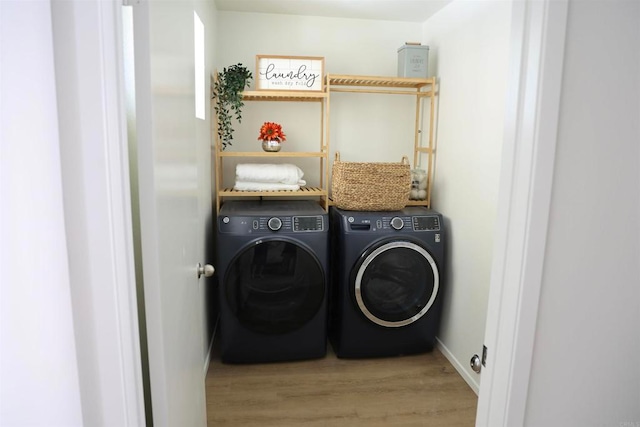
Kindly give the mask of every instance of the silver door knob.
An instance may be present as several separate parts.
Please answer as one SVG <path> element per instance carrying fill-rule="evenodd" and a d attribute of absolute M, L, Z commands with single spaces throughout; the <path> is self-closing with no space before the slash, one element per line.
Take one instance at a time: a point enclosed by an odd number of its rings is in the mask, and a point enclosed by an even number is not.
<path fill-rule="evenodd" d="M 480 373 L 481 369 L 481 361 L 480 357 L 476 354 L 474 354 L 470 361 L 470 365 L 473 371 L 477 373 Z"/>
<path fill-rule="evenodd" d="M 197 268 L 197 274 L 199 279 L 203 274 L 206 277 L 210 277 L 213 275 L 215 270 L 213 266 L 209 264 L 205 264 L 203 267 L 200 263 L 198 263 Z"/>

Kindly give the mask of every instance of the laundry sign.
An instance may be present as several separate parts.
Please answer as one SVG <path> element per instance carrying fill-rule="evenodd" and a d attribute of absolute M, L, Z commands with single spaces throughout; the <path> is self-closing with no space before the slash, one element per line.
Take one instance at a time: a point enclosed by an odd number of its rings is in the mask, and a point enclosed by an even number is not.
<path fill-rule="evenodd" d="M 324 64 L 324 57 L 292 56 L 282 56 L 256 55 L 256 68 L 257 72 L 256 85 L 257 90 L 313 91 L 323 91 Z"/>

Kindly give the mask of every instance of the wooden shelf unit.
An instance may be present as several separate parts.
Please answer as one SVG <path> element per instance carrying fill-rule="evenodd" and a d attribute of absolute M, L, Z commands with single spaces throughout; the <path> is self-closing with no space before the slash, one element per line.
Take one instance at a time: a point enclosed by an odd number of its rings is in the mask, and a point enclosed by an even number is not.
<path fill-rule="evenodd" d="M 221 157 L 283 157 L 321 157 L 326 158 L 328 153 L 320 152 L 231 152 L 223 151 L 218 155 Z"/>
<path fill-rule="evenodd" d="M 327 94 L 327 111 L 329 111 L 329 104 L 331 93 L 336 92 L 380 94 L 415 96 L 415 116 L 413 165 L 414 169 L 419 162 L 421 155 L 427 155 L 427 200 L 409 200 L 408 206 L 431 206 L 431 190 L 433 185 L 435 152 L 434 139 L 435 99 L 437 93 L 435 77 L 427 78 L 411 78 L 326 74 L 325 79 L 325 86 Z M 424 125 L 428 127 L 427 133 L 428 137 L 426 147 L 421 144 L 422 126 L 422 108 L 424 99 L 430 100 L 430 111 L 428 124 L 425 119 Z M 327 139 L 329 139 L 329 130 L 327 117 Z"/>
<path fill-rule="evenodd" d="M 242 97 L 243 101 L 279 101 L 302 102 L 320 102 L 326 99 L 327 95 L 325 91 L 319 92 L 295 91 L 282 91 L 268 90 L 250 91 L 248 90 L 243 92 Z"/>
<path fill-rule="evenodd" d="M 329 196 L 329 136 L 330 98 L 332 92 L 402 95 L 415 97 L 415 115 L 413 168 L 418 164 L 421 155 L 427 155 L 427 200 L 410 200 L 406 206 L 430 206 L 434 172 L 434 158 L 435 154 L 434 133 L 436 78 L 408 78 L 328 74 L 325 77 L 325 90 L 321 92 L 254 90 L 243 91 L 243 101 L 310 102 L 319 103 L 321 108 L 320 145 L 318 152 L 275 152 L 277 153 L 223 151 L 221 142 L 217 134 L 217 123 L 214 111 L 214 99 L 211 110 L 213 116 L 211 133 L 214 137 L 215 155 L 214 159 L 216 183 L 216 214 L 220 209 L 224 198 L 283 197 L 317 198 L 326 211 L 332 203 Z M 223 186 L 223 158 L 255 158 L 320 158 L 320 187 L 303 187 L 298 191 L 239 191 Z M 428 128 L 428 138 L 426 147 L 421 144 L 422 105 L 424 99 L 429 99 L 430 111 L 428 123 L 424 123 Z"/>
<path fill-rule="evenodd" d="M 229 197 L 272 197 L 276 196 L 287 197 L 295 196 L 302 197 L 321 197 L 326 195 L 326 191 L 320 187 L 301 187 L 301 189 L 297 191 L 239 191 L 232 188 L 226 188 L 221 190 L 221 195 Z"/>
<path fill-rule="evenodd" d="M 215 100 L 212 100 L 211 110 L 213 115 L 211 132 L 214 138 L 214 145 L 215 189 L 216 193 L 215 197 L 216 213 L 219 212 L 225 198 L 285 197 L 304 198 L 316 198 L 326 211 L 329 207 L 328 186 L 328 157 L 329 147 L 325 132 L 326 126 L 326 105 L 327 95 L 326 91 L 318 92 L 294 91 L 248 90 L 243 92 L 242 99 L 246 102 L 262 101 L 283 102 L 311 102 L 320 104 L 320 117 L 321 121 L 319 150 L 315 152 L 251 152 L 223 151 L 222 142 L 217 133 L 217 122 L 214 110 Z M 320 170 L 320 187 L 302 187 L 297 191 L 238 191 L 230 187 L 224 187 L 223 182 L 224 158 L 255 158 L 263 160 L 267 158 L 318 158 Z"/>

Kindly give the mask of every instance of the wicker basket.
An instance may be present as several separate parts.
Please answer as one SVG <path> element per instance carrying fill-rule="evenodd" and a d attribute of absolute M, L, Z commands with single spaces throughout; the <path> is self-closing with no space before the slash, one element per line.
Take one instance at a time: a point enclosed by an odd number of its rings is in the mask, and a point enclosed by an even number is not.
<path fill-rule="evenodd" d="M 409 162 L 407 156 L 403 157 L 401 162 L 395 163 L 345 162 L 341 161 L 339 153 L 336 153 L 332 171 L 332 199 L 336 207 L 347 210 L 372 211 L 389 211 L 402 209 L 406 206 L 409 199 L 411 184 L 411 178 Z"/>

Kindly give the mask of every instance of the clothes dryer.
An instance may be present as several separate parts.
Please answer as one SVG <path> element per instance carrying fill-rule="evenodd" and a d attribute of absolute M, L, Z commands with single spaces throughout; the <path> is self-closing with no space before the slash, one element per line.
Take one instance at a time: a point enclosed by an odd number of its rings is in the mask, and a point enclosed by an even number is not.
<path fill-rule="evenodd" d="M 429 351 L 433 348 L 440 321 L 443 289 L 445 233 L 443 229 L 441 213 L 422 207 L 408 207 L 400 211 L 386 212 L 365 212 L 331 209 L 332 255 L 333 278 L 332 282 L 330 339 L 338 358 L 357 358 L 391 356 Z"/>
<path fill-rule="evenodd" d="M 229 201 L 222 206 L 217 221 L 217 266 L 219 277 L 220 316 L 218 333 L 222 361 L 229 363 L 252 363 L 297 360 L 323 357 L 326 353 L 326 345 L 328 262 L 328 215 L 316 202 L 310 201 Z"/>

